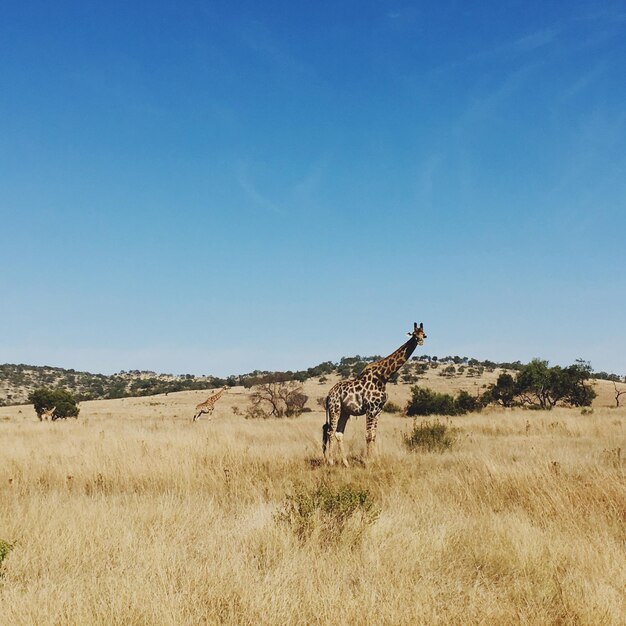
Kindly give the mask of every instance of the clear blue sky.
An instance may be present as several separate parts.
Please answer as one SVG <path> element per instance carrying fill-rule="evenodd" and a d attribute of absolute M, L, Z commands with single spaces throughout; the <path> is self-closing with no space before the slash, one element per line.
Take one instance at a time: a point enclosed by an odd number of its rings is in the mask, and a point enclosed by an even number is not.
<path fill-rule="evenodd" d="M 389 0 L 342 2 L 42 2 L 3 0 L 0 11 L 0 362 L 47 364 L 101 372 L 135 369 L 224 375 L 257 369 L 294 369 L 350 354 L 387 354 L 401 344 L 414 321 L 423 321 L 428 333 L 424 353 L 525 361 L 537 355 L 559 364 L 586 357 L 594 367 L 626 374 L 626 7 L 623 2 L 413 2 Z"/>

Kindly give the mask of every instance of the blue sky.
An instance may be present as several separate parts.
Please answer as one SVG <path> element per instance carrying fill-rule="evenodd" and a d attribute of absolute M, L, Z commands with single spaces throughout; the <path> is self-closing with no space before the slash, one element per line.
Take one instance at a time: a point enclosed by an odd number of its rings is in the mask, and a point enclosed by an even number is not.
<path fill-rule="evenodd" d="M 413 321 L 423 321 L 428 335 L 424 353 L 522 361 L 538 356 L 563 364 L 583 356 L 596 368 L 626 374 L 626 7 L 623 2 L 273 2 L 37 2 L 4 0 L 0 6 L 0 361 L 56 365 L 101 372 L 135 369 L 222 375 L 260 369 L 294 369 L 350 354 L 387 354 L 401 344 Z"/>

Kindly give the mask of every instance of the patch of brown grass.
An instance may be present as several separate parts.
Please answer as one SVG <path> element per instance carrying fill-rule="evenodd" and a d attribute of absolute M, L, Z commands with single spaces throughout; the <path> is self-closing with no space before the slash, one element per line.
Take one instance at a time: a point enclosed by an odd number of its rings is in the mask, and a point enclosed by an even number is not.
<path fill-rule="evenodd" d="M 349 469 L 319 465 L 323 416 L 319 411 L 293 420 L 251 421 L 232 415 L 231 407 L 243 398 L 234 394 L 217 410 L 215 419 L 192 424 L 190 410 L 197 397 L 191 393 L 152 399 L 84 403 L 79 421 L 39 423 L 25 411 L 2 409 L 11 419 L 0 422 L 0 539 L 13 544 L 2 564 L 0 580 L 0 624 L 147 624 L 216 623 L 259 624 L 347 623 L 406 624 L 502 624 L 521 623 L 622 624 L 626 613 L 626 489 L 624 454 L 615 451 L 626 449 L 626 410 L 595 409 L 593 415 L 580 416 L 580 411 L 497 411 L 449 420 L 459 433 L 455 447 L 442 453 L 410 453 L 401 442 L 413 420 L 389 415 L 380 418 L 379 458 L 370 464 L 359 463 L 364 447 L 364 420 L 349 422 L 345 445 L 356 461 Z M 275 517 L 294 487 L 314 491 L 321 482 L 367 489 L 380 515 L 364 529 L 359 541 L 302 541 Z"/>

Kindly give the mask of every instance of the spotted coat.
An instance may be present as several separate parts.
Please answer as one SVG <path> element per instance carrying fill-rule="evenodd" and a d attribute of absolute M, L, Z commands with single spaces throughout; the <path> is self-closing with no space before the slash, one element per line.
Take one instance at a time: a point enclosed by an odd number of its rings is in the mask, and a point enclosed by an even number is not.
<path fill-rule="evenodd" d="M 367 366 L 357 378 L 339 382 L 330 391 L 326 399 L 326 423 L 323 428 L 323 445 L 325 461 L 330 465 L 334 462 L 332 453 L 333 443 L 337 442 L 344 466 L 348 464 L 343 445 L 343 436 L 348 419 L 352 416 L 366 415 L 366 453 L 368 457 L 372 452 L 376 437 L 378 418 L 387 400 L 386 384 L 390 378 L 408 359 L 418 345 L 422 345 L 425 336 L 422 324 L 414 324 L 414 330 L 407 342 L 387 357 Z"/>
<path fill-rule="evenodd" d="M 193 419 L 194 423 L 202 414 L 208 414 L 208 419 L 210 420 L 217 401 L 228 388 L 224 387 L 218 392 L 209 397 L 207 400 L 197 405 L 195 409 L 195 413 Z"/>

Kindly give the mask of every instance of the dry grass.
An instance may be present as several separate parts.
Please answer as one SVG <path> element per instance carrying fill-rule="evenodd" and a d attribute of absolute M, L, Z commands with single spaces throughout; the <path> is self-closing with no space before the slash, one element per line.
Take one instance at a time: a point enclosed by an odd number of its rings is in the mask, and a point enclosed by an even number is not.
<path fill-rule="evenodd" d="M 156 624 L 213 623 L 252 624 L 623 624 L 626 617 L 626 481 L 626 410 L 597 409 L 585 417 L 575 410 L 495 412 L 450 420 L 459 429 L 457 445 L 444 453 L 409 453 L 402 444 L 402 435 L 412 423 L 405 418 L 383 415 L 380 426 L 379 459 L 366 466 L 358 461 L 364 447 L 364 419 L 350 422 L 345 442 L 355 461 L 350 469 L 319 467 L 322 415 L 319 411 L 294 420 L 247 421 L 232 414 L 232 407 L 245 402 L 242 389 L 227 393 L 212 422 L 191 423 L 193 407 L 205 394 L 193 392 L 150 398 L 85 403 L 78 421 L 38 423 L 30 407 L 0 408 L 0 537 L 14 546 L 0 567 L 0 624 Z M 296 489 L 314 490 L 322 480 L 368 488 L 381 513 L 357 540 L 320 542 L 318 534 L 304 542 L 274 518 L 286 496 Z M 406 390 L 392 387 L 392 400 L 401 403 Z M 310 382 L 308 390 L 322 396 L 326 388 Z"/>

